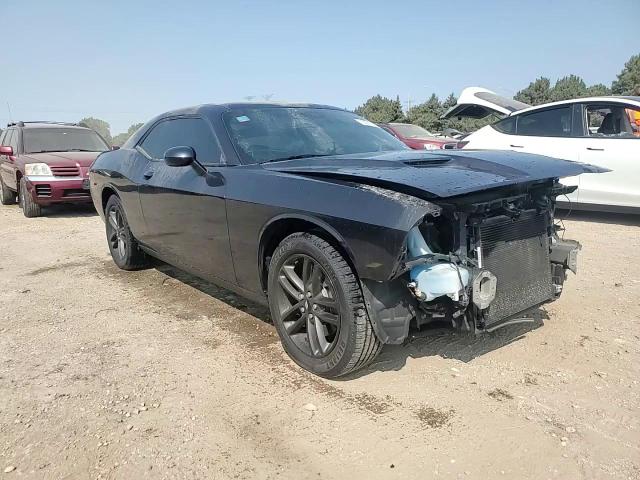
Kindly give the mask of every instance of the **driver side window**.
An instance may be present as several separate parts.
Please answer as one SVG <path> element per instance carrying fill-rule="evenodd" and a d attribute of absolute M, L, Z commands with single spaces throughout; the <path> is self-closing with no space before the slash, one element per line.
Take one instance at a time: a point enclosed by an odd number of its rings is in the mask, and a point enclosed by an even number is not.
<path fill-rule="evenodd" d="M 153 160 L 162 160 L 166 151 L 170 148 L 178 146 L 191 146 L 196 153 L 196 160 L 205 165 L 220 165 L 221 161 L 221 151 L 216 138 L 204 119 L 195 117 L 165 119 L 155 125 L 138 146 Z"/>
<path fill-rule="evenodd" d="M 600 104 L 586 105 L 587 136 L 597 138 L 640 138 L 640 109 L 629 105 L 619 104 L 610 105 Z"/>

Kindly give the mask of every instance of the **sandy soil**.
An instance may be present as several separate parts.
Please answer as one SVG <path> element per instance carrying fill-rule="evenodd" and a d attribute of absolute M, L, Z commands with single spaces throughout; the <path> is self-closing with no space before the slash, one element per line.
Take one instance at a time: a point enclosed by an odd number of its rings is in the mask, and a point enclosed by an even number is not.
<path fill-rule="evenodd" d="M 64 209 L 38 219 L 25 219 L 17 207 L 0 207 L 0 478 L 155 478 L 428 479 L 640 479 L 640 282 L 639 277 L 640 217 L 571 215 L 566 236 L 583 242 L 579 276 L 571 276 L 562 299 L 540 311 L 537 324 L 514 326 L 475 339 L 437 328 L 414 333 L 404 346 L 387 347 L 371 368 L 342 381 L 325 381 L 301 371 L 284 355 L 264 308 L 165 266 L 134 273 L 118 271 L 109 257 L 100 219 L 88 210 Z"/>

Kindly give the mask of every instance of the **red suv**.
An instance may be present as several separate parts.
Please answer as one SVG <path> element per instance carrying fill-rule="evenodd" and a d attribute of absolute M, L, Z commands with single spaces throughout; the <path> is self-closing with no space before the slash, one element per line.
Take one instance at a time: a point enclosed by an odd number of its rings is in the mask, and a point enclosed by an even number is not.
<path fill-rule="evenodd" d="M 414 124 L 400 123 L 377 124 L 393 135 L 412 149 L 421 150 L 432 150 L 448 148 L 455 148 L 456 140 L 448 137 L 440 137 L 436 136 L 422 127 Z"/>
<path fill-rule="evenodd" d="M 0 136 L 0 200 L 3 205 L 14 204 L 17 197 L 26 217 L 36 217 L 41 215 L 42 207 L 57 203 L 91 203 L 88 179 L 88 169 L 97 156 L 110 148 L 103 138 L 91 129 L 72 124 L 45 122 L 17 122 L 8 124 L 7 128 Z"/>

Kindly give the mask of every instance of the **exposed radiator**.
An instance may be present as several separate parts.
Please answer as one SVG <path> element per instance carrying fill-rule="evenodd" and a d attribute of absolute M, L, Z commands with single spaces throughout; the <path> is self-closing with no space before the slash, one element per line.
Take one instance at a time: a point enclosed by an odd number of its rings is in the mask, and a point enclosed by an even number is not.
<path fill-rule="evenodd" d="M 496 296 L 485 314 L 485 325 L 490 326 L 496 324 L 530 308 L 545 302 L 553 297 L 553 290 L 549 254 L 549 238 L 547 232 L 547 217 L 532 210 L 521 214 L 517 219 L 501 216 L 488 219 L 479 228 L 483 267 L 492 272 L 497 278 L 497 287 Z"/>

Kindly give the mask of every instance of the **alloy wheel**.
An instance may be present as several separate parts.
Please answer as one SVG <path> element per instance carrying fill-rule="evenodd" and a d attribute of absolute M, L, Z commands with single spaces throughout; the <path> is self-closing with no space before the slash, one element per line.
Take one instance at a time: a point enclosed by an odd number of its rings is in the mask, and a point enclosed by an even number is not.
<path fill-rule="evenodd" d="M 323 357 L 329 354 L 337 342 L 340 329 L 340 321 L 339 304 L 337 299 L 335 287 L 322 266 L 310 256 L 301 254 L 295 254 L 288 258 L 279 270 L 278 277 L 277 308 L 286 335 L 290 337 L 297 347 L 305 353 L 314 357 Z"/>
<path fill-rule="evenodd" d="M 113 207 L 108 211 L 108 223 L 110 228 L 109 231 L 108 240 L 112 251 L 117 252 L 121 259 L 125 259 L 127 252 L 127 246 L 126 225 L 122 214 L 119 208 Z"/>

